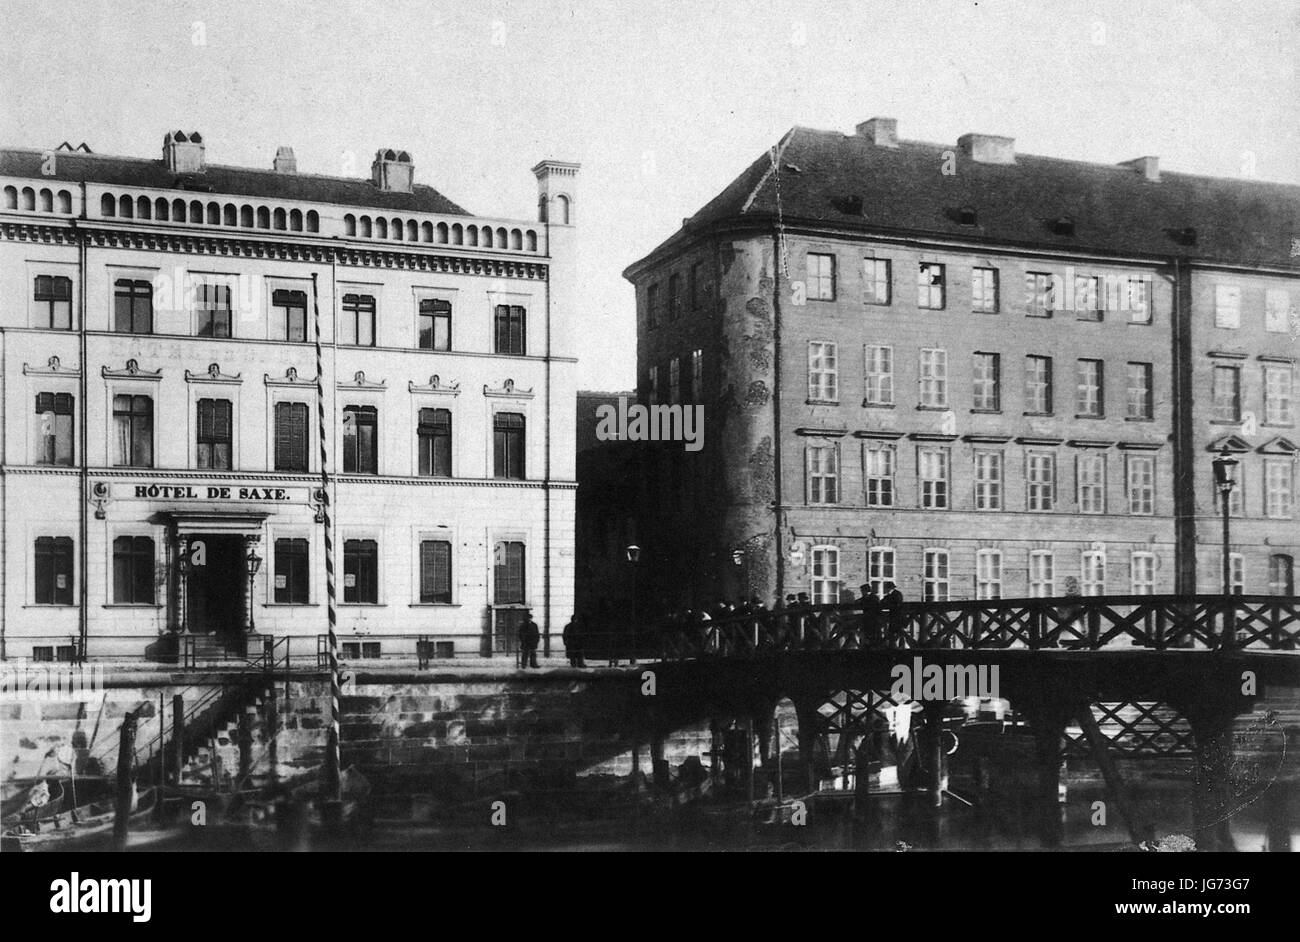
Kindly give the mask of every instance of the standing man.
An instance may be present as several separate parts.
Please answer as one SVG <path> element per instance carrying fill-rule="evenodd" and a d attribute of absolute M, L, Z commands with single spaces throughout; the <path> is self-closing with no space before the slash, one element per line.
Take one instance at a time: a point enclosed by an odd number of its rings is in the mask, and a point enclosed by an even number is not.
<path fill-rule="evenodd" d="M 888 611 L 889 636 L 887 646 L 893 648 L 903 648 L 907 646 L 905 642 L 905 622 L 902 610 L 904 597 L 893 581 L 885 583 L 885 594 L 882 600 L 882 607 Z"/>
<path fill-rule="evenodd" d="M 537 657 L 537 650 L 540 639 L 540 629 L 532 618 L 530 609 L 524 609 L 525 617 L 519 628 L 519 636 L 522 665 L 523 669 L 534 668 L 539 668 Z"/>
<path fill-rule="evenodd" d="M 582 629 L 579 621 L 579 617 L 575 614 L 563 629 L 562 638 L 570 665 L 574 667 L 585 668 L 582 647 Z"/>

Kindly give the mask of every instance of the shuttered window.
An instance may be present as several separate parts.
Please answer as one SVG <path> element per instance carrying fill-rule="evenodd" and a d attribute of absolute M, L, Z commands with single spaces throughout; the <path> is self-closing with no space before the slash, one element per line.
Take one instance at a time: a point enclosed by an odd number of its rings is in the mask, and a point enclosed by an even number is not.
<path fill-rule="evenodd" d="M 419 475 L 423 476 L 444 477 L 451 477 L 451 412 L 446 409 L 420 409 L 419 414 L 418 430 Z"/>
<path fill-rule="evenodd" d="M 229 470 L 232 466 L 232 405 L 229 400 L 199 399 L 197 406 L 198 415 L 197 426 L 197 466 L 201 469 Z"/>
<path fill-rule="evenodd" d="M 377 591 L 377 542 L 373 540 L 346 540 L 344 546 L 344 602 L 355 603 L 376 604 L 378 600 Z"/>
<path fill-rule="evenodd" d="M 523 414 L 505 412 L 495 414 L 494 421 L 494 477 L 499 478 L 524 479 L 524 469 L 525 421 Z"/>
<path fill-rule="evenodd" d="M 526 347 L 526 312 L 522 306 L 498 305 L 495 309 L 495 354 L 524 355 Z"/>
<path fill-rule="evenodd" d="M 278 471 L 308 471 L 308 407 L 305 403 L 291 402 L 280 402 L 275 405 L 274 454 L 274 468 Z"/>
<path fill-rule="evenodd" d="M 420 553 L 420 601 L 424 603 L 444 603 L 448 604 L 452 602 L 451 579 L 451 545 L 449 541 L 427 540 L 421 542 Z"/>
<path fill-rule="evenodd" d="M 70 537 L 38 537 L 35 542 L 35 604 L 69 605 L 73 604 L 73 543 Z"/>
<path fill-rule="evenodd" d="M 494 605 L 521 604 L 525 601 L 524 582 L 525 556 L 525 547 L 523 542 L 500 541 L 496 543 L 494 553 Z"/>
<path fill-rule="evenodd" d="M 115 538 L 113 545 L 114 602 L 118 604 L 155 604 L 154 577 L 154 542 L 151 538 L 142 536 L 123 536 Z"/>
<path fill-rule="evenodd" d="M 281 604 L 308 604 L 309 598 L 308 540 L 304 539 L 283 538 L 275 540 L 275 602 Z"/>

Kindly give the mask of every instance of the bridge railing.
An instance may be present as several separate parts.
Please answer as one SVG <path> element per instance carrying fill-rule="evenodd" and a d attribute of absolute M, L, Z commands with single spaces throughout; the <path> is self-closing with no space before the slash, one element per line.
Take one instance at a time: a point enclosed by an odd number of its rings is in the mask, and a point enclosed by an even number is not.
<path fill-rule="evenodd" d="M 787 650 L 852 649 L 1054 649 L 1090 651 L 1119 648 L 1230 650 L 1236 648 L 1290 651 L 1300 649 L 1300 596 L 1237 596 L 1136 595 L 905 603 L 894 607 L 853 603 L 797 606 L 731 614 L 709 620 L 670 620 L 647 630 L 652 637 L 644 640 L 665 659 L 750 655 Z"/>

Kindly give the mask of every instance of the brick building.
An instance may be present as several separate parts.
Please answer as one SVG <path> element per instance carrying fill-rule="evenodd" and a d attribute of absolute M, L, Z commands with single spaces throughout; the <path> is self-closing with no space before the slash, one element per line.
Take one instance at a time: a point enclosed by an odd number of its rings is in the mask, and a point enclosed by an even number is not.
<path fill-rule="evenodd" d="M 210 164 L 201 135 L 176 132 L 165 137 L 161 160 L 100 156 L 81 148 L 0 151 L 0 383 L 1 656 L 47 658 L 139 653 L 158 637 L 181 632 L 236 639 L 253 625 L 261 635 L 302 637 L 305 652 L 327 625 L 315 328 L 319 309 L 326 464 L 331 480 L 341 639 L 346 656 L 413 654 L 415 634 L 431 634 L 448 654 L 506 651 L 525 605 L 549 633 L 573 607 L 575 341 L 573 244 L 577 165 L 547 160 L 534 167 L 540 199 L 537 222 L 476 217 L 416 179 L 407 153 L 379 150 L 369 180 L 298 174 L 292 150 L 281 147 L 268 171 Z"/>
<path fill-rule="evenodd" d="M 850 135 L 796 127 L 650 254 L 625 270 L 637 293 L 639 392 L 648 403 L 703 402 L 707 443 L 700 454 L 667 449 L 647 472 L 650 507 L 642 542 L 660 558 L 657 592 L 670 604 L 693 604 L 718 595 L 808 593 L 820 601 L 894 580 L 909 599 L 1220 591 L 1221 542 L 1210 460 L 1225 445 L 1242 460 L 1231 552 L 1244 591 L 1292 593 L 1300 530 L 1294 518 L 1297 438 L 1293 394 L 1300 294 L 1300 187 L 1162 172 L 1154 156 L 1108 166 L 1017 154 L 1012 139 L 971 133 L 950 146 L 898 140 L 894 120 L 875 117 Z"/>

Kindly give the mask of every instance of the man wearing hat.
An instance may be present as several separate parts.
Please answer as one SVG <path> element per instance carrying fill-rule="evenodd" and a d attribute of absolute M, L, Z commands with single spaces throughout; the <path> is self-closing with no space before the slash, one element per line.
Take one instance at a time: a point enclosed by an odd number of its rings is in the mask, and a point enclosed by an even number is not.
<path fill-rule="evenodd" d="M 537 657 L 537 650 L 540 639 L 540 629 L 531 616 L 531 609 L 524 609 L 524 619 L 519 628 L 519 637 L 522 668 L 539 668 Z"/>

